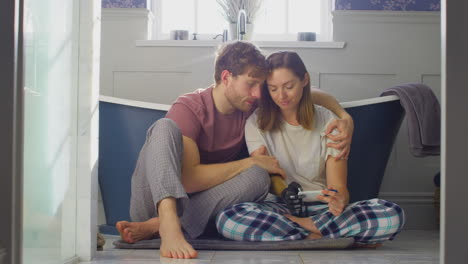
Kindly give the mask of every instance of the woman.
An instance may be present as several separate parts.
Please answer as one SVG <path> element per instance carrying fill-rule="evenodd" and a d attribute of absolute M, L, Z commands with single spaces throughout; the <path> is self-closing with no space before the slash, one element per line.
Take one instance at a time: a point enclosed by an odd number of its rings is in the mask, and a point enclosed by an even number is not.
<path fill-rule="evenodd" d="M 219 232 L 227 238 L 236 240 L 259 241 L 273 241 L 326 238 L 353 237 L 357 246 L 374 247 L 387 240 L 392 240 L 400 232 L 404 222 L 404 212 L 397 204 L 379 199 L 373 199 L 349 204 L 349 193 L 347 189 L 347 159 L 334 159 L 340 152 L 330 146 L 334 144 L 325 134 L 327 125 L 336 117 L 332 112 L 311 102 L 310 87 L 310 77 L 303 62 L 295 52 L 284 51 L 273 53 L 267 58 L 270 68 L 270 73 L 263 88 L 259 108 L 247 121 L 245 129 L 246 142 L 251 155 L 272 155 L 276 157 L 280 165 L 286 172 L 286 182 L 298 182 L 306 191 L 321 190 L 322 195 L 316 197 L 321 203 L 307 207 L 308 217 L 293 217 L 284 203 L 278 197 L 272 197 L 261 203 L 241 203 L 226 209 L 217 216 L 216 223 Z"/>

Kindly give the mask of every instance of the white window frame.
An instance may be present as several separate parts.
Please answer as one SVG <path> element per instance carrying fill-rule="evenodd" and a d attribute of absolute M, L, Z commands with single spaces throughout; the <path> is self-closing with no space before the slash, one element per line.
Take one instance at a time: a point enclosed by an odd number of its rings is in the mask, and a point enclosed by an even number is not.
<path fill-rule="evenodd" d="M 317 35 L 317 41 L 333 41 L 332 11 L 335 1 L 333 0 L 310 0 L 313 1 L 322 1 L 322 8 L 321 13 L 322 19 L 321 30 L 321 34 Z M 166 40 L 170 38 L 168 33 L 163 34 L 161 28 L 162 23 L 161 18 L 162 7 L 161 0 L 151 0 L 150 5 L 150 9 L 154 15 L 153 34 L 155 40 Z M 296 41 L 297 38 L 296 34 L 290 34 L 287 33 L 283 34 L 254 34 L 253 40 L 266 41 Z M 222 32 L 213 32 L 213 34 L 197 34 L 197 39 L 202 40 L 209 40 L 218 34 L 222 34 Z M 197 22 L 198 10 L 195 10 L 194 18 L 195 18 L 194 27 L 196 31 L 198 27 Z M 194 0 L 195 9 L 198 9 L 198 0 Z M 288 23 L 288 18 L 289 14 L 286 8 L 286 23 Z M 193 35 L 189 35 L 189 39 L 193 39 Z M 293 0 L 285 0 L 288 1 L 295 1 Z"/>

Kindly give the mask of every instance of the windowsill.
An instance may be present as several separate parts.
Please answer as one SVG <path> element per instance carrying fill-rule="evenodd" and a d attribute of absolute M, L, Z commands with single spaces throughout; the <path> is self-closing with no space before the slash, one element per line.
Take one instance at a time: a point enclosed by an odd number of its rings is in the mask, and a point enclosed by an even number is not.
<path fill-rule="evenodd" d="M 308 48 L 331 49 L 341 49 L 345 47 L 345 42 L 325 41 L 251 41 L 255 44 L 261 48 Z M 211 40 L 136 40 L 136 47 L 214 47 L 223 43 L 221 41 Z"/>

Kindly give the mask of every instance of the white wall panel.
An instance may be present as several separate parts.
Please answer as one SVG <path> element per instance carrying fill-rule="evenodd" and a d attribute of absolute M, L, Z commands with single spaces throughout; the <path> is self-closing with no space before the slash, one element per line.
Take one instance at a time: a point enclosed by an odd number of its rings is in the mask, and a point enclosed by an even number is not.
<path fill-rule="evenodd" d="M 320 73 L 319 80 L 320 88 L 335 96 L 340 101 L 348 101 L 365 99 L 369 98 L 378 97 L 382 91 L 397 84 L 396 78 L 396 74 L 377 74 L 355 73 Z"/>
<path fill-rule="evenodd" d="M 114 93 L 114 97 L 124 98 L 134 100 L 154 102 L 162 102 L 170 104 L 174 102 L 177 97 L 183 93 L 177 95 L 177 88 L 189 86 L 190 84 L 191 72 L 159 72 L 155 71 L 141 72 L 134 72 L 130 71 L 124 72 L 119 71 L 113 73 Z M 160 92 L 162 91 L 168 91 L 166 92 Z"/>
<path fill-rule="evenodd" d="M 419 82 L 423 83 L 432 88 L 432 89 L 439 101 L 440 103 L 441 99 L 441 78 L 440 74 L 422 74 L 421 77 L 421 81 Z"/>

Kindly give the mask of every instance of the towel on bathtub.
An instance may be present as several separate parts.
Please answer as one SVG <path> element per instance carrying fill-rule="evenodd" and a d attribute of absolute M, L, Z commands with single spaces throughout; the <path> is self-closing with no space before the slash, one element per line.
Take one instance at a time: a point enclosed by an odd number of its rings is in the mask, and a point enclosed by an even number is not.
<path fill-rule="evenodd" d="M 397 95 L 400 99 L 401 104 L 405 111 L 408 119 L 408 129 L 410 146 L 410 150 L 413 155 L 417 157 L 433 156 L 440 155 L 440 105 L 432 90 L 427 86 L 421 83 L 408 83 L 386 89 L 381 95 Z"/>

